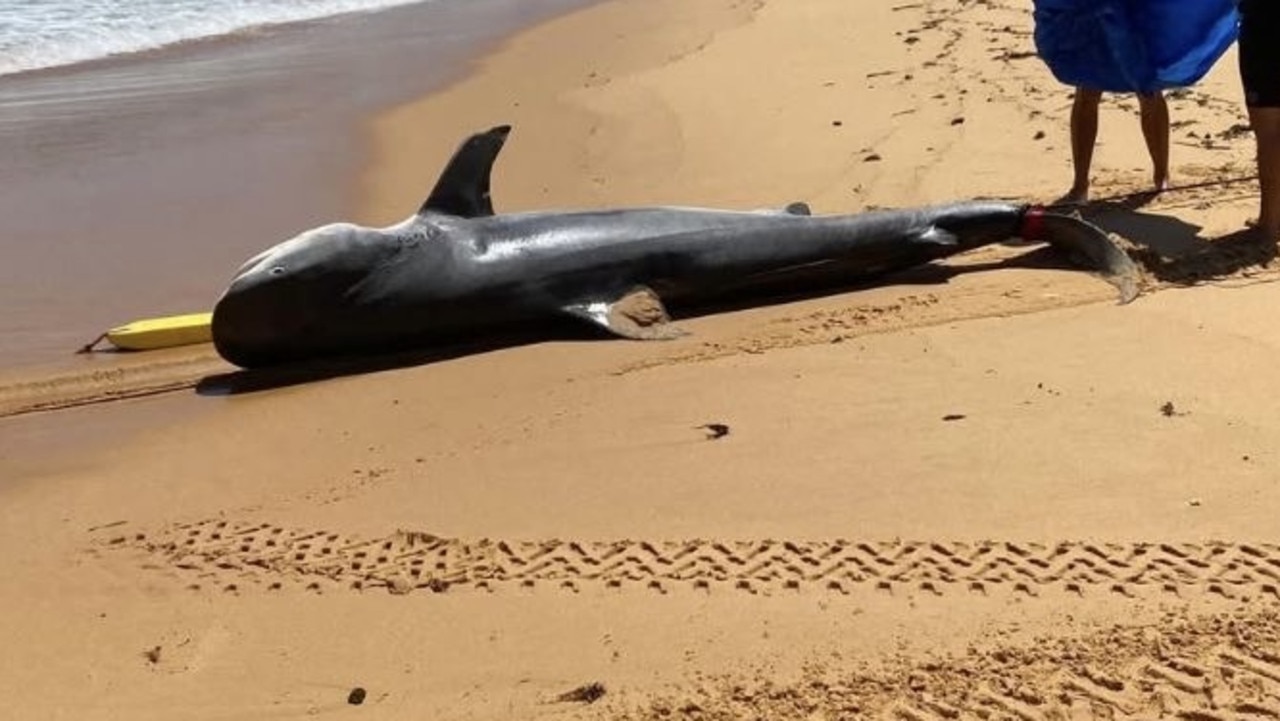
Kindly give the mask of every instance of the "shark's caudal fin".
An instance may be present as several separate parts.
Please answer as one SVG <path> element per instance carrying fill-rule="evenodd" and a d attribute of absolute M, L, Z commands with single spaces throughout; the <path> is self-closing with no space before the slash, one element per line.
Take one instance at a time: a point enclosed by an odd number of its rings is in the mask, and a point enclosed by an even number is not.
<path fill-rule="evenodd" d="M 420 208 L 418 213 L 436 212 L 464 217 L 474 217 L 494 215 L 490 195 L 490 183 L 492 167 L 510 132 L 512 126 L 500 125 L 483 132 L 474 134 L 461 144 L 441 174 L 430 195 Z"/>
<path fill-rule="evenodd" d="M 611 297 L 603 297 L 576 302 L 561 307 L 565 313 L 590 322 L 617 336 L 638 340 L 668 340 L 684 336 L 686 332 L 673 324 L 664 305 L 653 290 L 644 286 L 637 286 L 628 291 Z"/>
<path fill-rule="evenodd" d="M 1033 208 L 1027 212 L 1024 222 L 1024 238 L 1028 240 L 1042 240 L 1082 259 L 1085 263 L 1099 272 L 1103 278 L 1118 290 L 1120 304 L 1126 304 L 1138 298 L 1140 278 L 1138 269 L 1129 256 L 1101 229 L 1078 217 L 1045 212 Z"/>

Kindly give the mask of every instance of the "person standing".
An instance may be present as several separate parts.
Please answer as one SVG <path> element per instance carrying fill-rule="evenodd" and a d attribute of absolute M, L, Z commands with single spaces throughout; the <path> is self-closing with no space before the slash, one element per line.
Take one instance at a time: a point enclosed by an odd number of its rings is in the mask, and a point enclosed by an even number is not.
<path fill-rule="evenodd" d="M 1266 239 L 1280 242 L 1280 0 L 1240 0 L 1240 29 L 1238 43 L 1239 69 L 1251 127 L 1256 138 L 1258 174 L 1261 188 L 1260 210 L 1257 226 Z"/>

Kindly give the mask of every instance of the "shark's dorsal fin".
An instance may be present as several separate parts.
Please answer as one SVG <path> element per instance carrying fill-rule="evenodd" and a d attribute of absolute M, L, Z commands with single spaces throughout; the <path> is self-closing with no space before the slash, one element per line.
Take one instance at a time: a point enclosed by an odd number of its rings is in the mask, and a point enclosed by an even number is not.
<path fill-rule="evenodd" d="M 494 215 L 490 195 L 490 183 L 492 167 L 511 129 L 510 125 L 501 125 L 471 136 L 457 149 L 442 173 L 429 196 L 417 213 L 435 212 L 469 218 Z"/>
<path fill-rule="evenodd" d="M 566 313 L 597 325 L 617 336 L 638 340 L 668 340 L 684 336 L 686 332 L 673 324 L 661 300 L 653 290 L 645 286 L 635 286 L 630 290 L 617 296 L 580 300 L 563 306 L 562 310 Z"/>

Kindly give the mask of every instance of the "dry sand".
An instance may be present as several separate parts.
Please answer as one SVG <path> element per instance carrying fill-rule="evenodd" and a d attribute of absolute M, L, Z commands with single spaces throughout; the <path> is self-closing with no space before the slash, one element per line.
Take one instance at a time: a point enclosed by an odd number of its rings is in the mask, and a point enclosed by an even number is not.
<path fill-rule="evenodd" d="M 1119 308 L 1106 285 L 1036 248 L 997 247 L 866 290 L 682 320 L 692 336 L 668 343 L 555 341 L 482 352 L 423 365 L 244 392 L 243 377 L 212 376 L 191 392 L 8 418 L 3 437 L 44 439 L 53 423 L 115 425 L 149 412 L 184 418 L 163 428 L 121 429 L 110 447 L 52 466 L 10 447 L 0 460 L 1 488 L 0 691 L 13 718 L 266 718 L 340 714 L 387 718 L 1203 718 L 1280 717 L 1280 540 L 1276 534 L 1279 419 L 1275 413 L 1278 277 L 1268 253 L 1231 235 L 1251 214 L 1257 188 L 1247 183 L 1171 193 L 1139 209 L 1105 205 L 1094 217 L 1132 243 L 1151 274 L 1145 297 Z M 1029 11 L 1016 3 L 929 0 L 921 3 L 615 0 L 520 34 L 453 88 L 375 121 L 362 220 L 388 221 L 412 212 L 465 132 L 506 121 L 516 126 L 494 178 L 500 210 L 650 202 L 765 208 L 804 198 L 820 213 L 988 196 L 1046 201 L 1068 185 L 1067 93 L 1032 55 Z M 1173 100 L 1175 184 L 1251 176 L 1251 138 L 1232 129 L 1242 118 L 1232 52 L 1203 84 Z M 1132 99 L 1106 100 L 1095 196 L 1141 190 L 1147 170 Z M 180 384 L 201 351 L 157 362 Z M 54 405 L 97 398 L 92 385 L 51 391 Z M 148 385 L 114 377 L 99 388 L 118 396 Z M 42 387 L 28 383 L 16 410 L 35 408 Z"/>

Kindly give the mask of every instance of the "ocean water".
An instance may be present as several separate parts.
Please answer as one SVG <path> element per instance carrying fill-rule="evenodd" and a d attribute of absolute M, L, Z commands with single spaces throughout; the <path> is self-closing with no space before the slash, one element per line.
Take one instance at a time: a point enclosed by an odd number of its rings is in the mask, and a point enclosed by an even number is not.
<path fill-rule="evenodd" d="M 259 27 L 417 3 L 427 0 L 0 0 L 0 75 L 73 64 L 120 54 L 153 49 L 185 41 L 242 32 Z"/>

